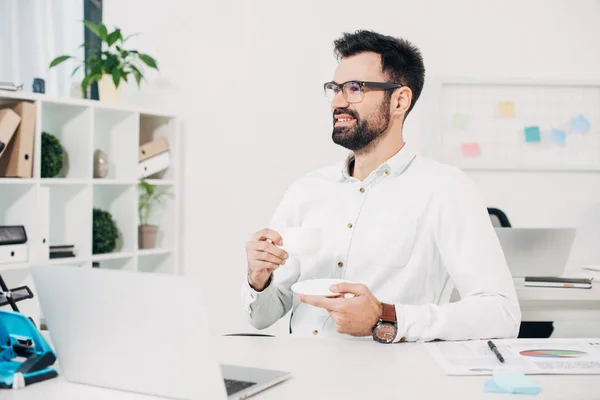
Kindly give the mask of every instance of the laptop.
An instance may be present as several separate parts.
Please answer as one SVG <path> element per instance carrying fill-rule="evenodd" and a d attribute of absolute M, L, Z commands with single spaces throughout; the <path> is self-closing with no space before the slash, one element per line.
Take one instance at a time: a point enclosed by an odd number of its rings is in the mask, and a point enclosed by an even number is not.
<path fill-rule="evenodd" d="M 558 277 L 563 274 L 572 248 L 576 233 L 576 229 L 572 228 L 495 228 L 498 237 L 510 270 L 513 277 Z"/>
<path fill-rule="evenodd" d="M 66 266 L 34 266 L 31 270 L 41 307 L 57 357 L 61 376 L 70 382 L 178 399 L 245 399 L 289 378 L 288 372 L 218 364 L 209 329 L 209 324 L 198 282 L 181 276 Z"/>

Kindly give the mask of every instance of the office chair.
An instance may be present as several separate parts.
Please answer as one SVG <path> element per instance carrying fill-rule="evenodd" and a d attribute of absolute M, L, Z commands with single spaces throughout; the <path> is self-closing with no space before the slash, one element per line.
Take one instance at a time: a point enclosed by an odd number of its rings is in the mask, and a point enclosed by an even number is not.
<path fill-rule="evenodd" d="M 522 321 L 520 327 L 518 338 L 549 338 L 553 332 L 553 322 L 536 322 Z M 501 227 L 508 228 L 512 227 L 508 218 L 502 210 L 495 208 L 487 208 L 492 224 L 496 227 Z"/>

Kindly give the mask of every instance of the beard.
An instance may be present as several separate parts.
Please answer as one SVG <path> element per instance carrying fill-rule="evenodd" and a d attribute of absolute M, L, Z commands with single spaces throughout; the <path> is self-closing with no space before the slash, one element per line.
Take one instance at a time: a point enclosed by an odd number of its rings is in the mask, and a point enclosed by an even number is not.
<path fill-rule="evenodd" d="M 354 152 L 359 152 L 367 150 L 376 144 L 389 126 L 391 117 L 390 112 L 390 100 L 391 96 L 387 96 L 381 103 L 378 110 L 367 119 L 362 119 L 354 110 L 348 109 L 336 109 L 333 114 L 334 126 L 332 137 L 333 142 Z M 351 126 L 345 126 L 335 127 L 335 115 L 346 114 L 355 119 L 355 123 Z"/>

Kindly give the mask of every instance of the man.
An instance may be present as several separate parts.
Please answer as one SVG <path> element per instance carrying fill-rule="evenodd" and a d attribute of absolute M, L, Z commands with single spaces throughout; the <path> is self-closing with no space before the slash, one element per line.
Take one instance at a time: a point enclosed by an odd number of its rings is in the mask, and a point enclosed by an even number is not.
<path fill-rule="evenodd" d="M 406 41 L 368 31 L 358 31 L 335 40 L 335 53 L 339 61 L 333 81 L 325 84 L 325 91 L 330 94 L 333 119 L 333 141 L 352 152 L 344 163 L 311 173 L 293 184 L 285 194 L 268 228 L 257 232 L 247 244 L 248 272 L 243 292 L 250 323 L 260 329 L 270 326 L 291 310 L 290 333 L 299 335 L 372 337 L 379 342 L 480 339 L 517 336 L 521 315 L 512 279 L 483 201 L 473 183 L 459 170 L 416 155 L 414 148 L 403 140 L 403 123 L 417 101 L 424 83 L 425 68 L 419 50 Z M 280 247 L 286 240 L 279 235 L 286 226 L 319 225 L 323 232 L 322 250 L 317 256 L 306 258 L 289 257 Z M 339 297 L 296 296 L 290 289 L 295 282 L 316 278 L 342 278 L 357 284 L 339 284 L 331 288 Z M 442 294 L 451 279 L 461 296 L 460 302 L 449 303 Z"/>

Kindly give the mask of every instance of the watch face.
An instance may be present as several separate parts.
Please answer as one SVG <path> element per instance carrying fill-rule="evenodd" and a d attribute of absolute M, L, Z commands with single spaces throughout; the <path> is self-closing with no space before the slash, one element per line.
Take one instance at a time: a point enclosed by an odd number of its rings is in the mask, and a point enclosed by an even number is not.
<path fill-rule="evenodd" d="M 397 332 L 397 328 L 395 325 L 388 323 L 383 323 L 376 327 L 374 331 L 374 335 L 378 341 L 385 343 L 389 343 L 393 342 Z"/>

